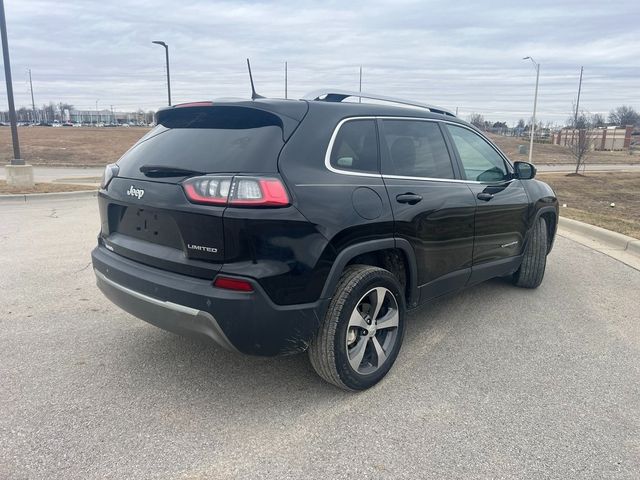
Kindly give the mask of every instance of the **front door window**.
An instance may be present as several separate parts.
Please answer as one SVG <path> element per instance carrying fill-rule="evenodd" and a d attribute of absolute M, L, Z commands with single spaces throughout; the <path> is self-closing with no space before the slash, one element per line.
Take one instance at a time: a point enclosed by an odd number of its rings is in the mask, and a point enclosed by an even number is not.
<path fill-rule="evenodd" d="M 449 124 L 447 127 L 452 137 L 460 158 L 467 180 L 486 182 L 497 182 L 509 179 L 510 176 L 503 159 L 490 144 L 479 135 L 469 129 Z"/>

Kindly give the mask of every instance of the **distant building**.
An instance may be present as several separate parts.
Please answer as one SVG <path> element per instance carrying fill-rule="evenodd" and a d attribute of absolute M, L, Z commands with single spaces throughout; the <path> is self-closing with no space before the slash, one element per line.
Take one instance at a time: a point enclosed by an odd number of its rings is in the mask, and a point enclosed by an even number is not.
<path fill-rule="evenodd" d="M 96 110 L 78 110 L 75 109 L 68 111 L 69 118 L 68 120 L 74 123 L 80 123 L 93 124 L 100 123 L 109 124 L 113 123 L 122 124 L 134 124 L 145 123 L 145 115 L 144 113 L 132 112 L 112 111 L 108 109 Z M 146 119 L 146 123 L 148 123 L 150 119 Z"/>
<path fill-rule="evenodd" d="M 588 130 L 589 140 L 594 150 L 625 150 L 631 147 L 631 135 L 633 130 L 633 126 L 621 127 L 601 127 Z M 587 130 L 582 129 L 564 128 L 554 134 L 553 143 L 564 146 L 570 146 L 579 141 L 580 136 L 587 135 Z"/>

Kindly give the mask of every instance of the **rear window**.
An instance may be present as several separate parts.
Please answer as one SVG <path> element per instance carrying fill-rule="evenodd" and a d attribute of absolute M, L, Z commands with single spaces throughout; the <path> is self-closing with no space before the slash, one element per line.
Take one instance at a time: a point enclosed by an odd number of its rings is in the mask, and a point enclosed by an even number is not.
<path fill-rule="evenodd" d="M 221 107 L 196 107 L 178 108 L 165 112 L 159 119 L 160 124 L 147 134 L 118 161 L 120 168 L 119 176 L 133 178 L 145 178 L 139 170 L 144 165 L 172 167 L 206 173 L 223 172 L 252 172 L 256 173 L 277 171 L 277 159 L 283 144 L 282 123 L 278 115 L 252 108 L 219 106 Z"/>
<path fill-rule="evenodd" d="M 331 154 L 330 162 L 333 167 L 339 169 L 363 172 L 378 173 L 378 143 L 375 123 L 374 120 L 351 120 L 342 125 L 336 137 Z"/>

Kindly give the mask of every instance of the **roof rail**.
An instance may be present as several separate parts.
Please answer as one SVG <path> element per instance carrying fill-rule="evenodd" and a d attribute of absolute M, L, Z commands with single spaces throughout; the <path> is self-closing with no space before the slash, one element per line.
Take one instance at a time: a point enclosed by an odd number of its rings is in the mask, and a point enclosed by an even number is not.
<path fill-rule="evenodd" d="M 437 106 L 425 104 L 403 99 L 375 94 L 345 90 L 339 90 L 317 90 L 309 93 L 302 98 L 305 100 L 335 102 L 341 102 L 347 98 L 352 97 L 383 101 L 415 107 L 428 109 L 430 112 L 456 117 L 453 113 L 447 110 Z"/>

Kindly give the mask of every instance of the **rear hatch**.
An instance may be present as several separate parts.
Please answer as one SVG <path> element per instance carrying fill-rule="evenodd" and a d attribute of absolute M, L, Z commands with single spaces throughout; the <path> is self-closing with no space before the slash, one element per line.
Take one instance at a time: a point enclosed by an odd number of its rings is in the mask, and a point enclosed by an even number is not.
<path fill-rule="evenodd" d="M 166 270 L 203 278 L 212 278 L 225 260 L 223 221 L 225 205 L 203 205 L 191 203 L 187 198 L 180 183 L 187 178 L 204 174 L 277 174 L 278 155 L 284 144 L 306 114 L 306 102 L 256 101 L 233 104 L 194 104 L 161 110 L 157 115 L 158 125 L 133 146 L 117 163 L 119 169 L 117 175 L 99 195 L 100 212 L 102 221 L 101 241 L 109 250 L 131 259 Z"/>

